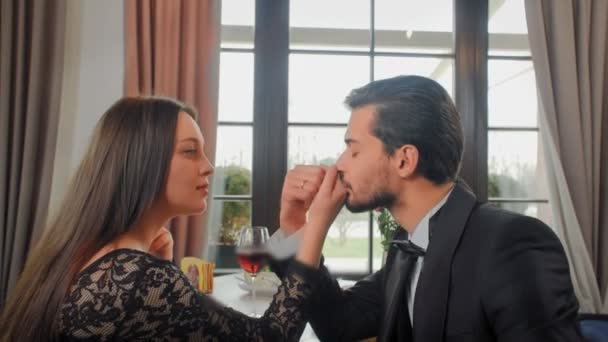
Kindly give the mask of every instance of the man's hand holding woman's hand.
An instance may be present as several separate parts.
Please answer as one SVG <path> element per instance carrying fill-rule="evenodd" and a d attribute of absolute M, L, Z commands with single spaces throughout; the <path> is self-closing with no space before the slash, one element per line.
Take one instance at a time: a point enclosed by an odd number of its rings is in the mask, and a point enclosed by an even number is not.
<path fill-rule="evenodd" d="M 323 166 L 302 165 L 298 165 L 287 173 L 284 182 L 281 199 L 280 222 L 281 229 L 289 235 L 300 229 L 306 222 L 306 215 L 314 198 L 319 190 L 327 170 Z"/>
<path fill-rule="evenodd" d="M 335 165 L 326 169 L 322 182 L 309 207 L 308 221 L 304 224 L 301 244 L 296 256 L 296 259 L 305 264 L 314 267 L 318 267 L 320 256 L 325 238 L 330 227 L 343 205 L 347 195 L 346 187 L 338 180 L 338 172 Z"/>

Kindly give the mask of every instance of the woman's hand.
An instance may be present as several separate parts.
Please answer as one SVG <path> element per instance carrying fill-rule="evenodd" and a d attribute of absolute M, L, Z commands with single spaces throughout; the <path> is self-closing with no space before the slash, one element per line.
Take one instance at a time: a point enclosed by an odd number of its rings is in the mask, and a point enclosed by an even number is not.
<path fill-rule="evenodd" d="M 325 168 L 321 166 L 303 165 L 298 165 L 286 174 L 283 186 L 281 199 L 280 222 L 280 226 L 283 231 L 289 235 L 303 227 L 306 222 L 306 215 L 313 200 L 319 189 L 325 174 Z"/>
<path fill-rule="evenodd" d="M 162 227 L 158 232 L 151 244 L 148 251 L 151 254 L 161 259 L 164 259 L 169 261 L 173 261 L 173 253 L 174 241 L 171 233 L 166 227 Z"/>
<path fill-rule="evenodd" d="M 309 266 L 318 267 L 321 252 L 325 238 L 330 227 L 343 205 L 347 195 L 346 187 L 338 180 L 338 173 L 335 166 L 326 170 L 325 176 L 318 192 L 311 204 L 308 216 L 308 221 L 303 228 L 303 235 L 301 245 L 296 257 L 301 262 Z"/>

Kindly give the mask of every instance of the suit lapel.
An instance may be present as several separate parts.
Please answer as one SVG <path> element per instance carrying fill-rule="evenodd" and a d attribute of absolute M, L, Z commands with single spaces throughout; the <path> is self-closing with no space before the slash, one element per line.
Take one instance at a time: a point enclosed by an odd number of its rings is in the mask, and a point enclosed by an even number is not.
<path fill-rule="evenodd" d="M 476 198 L 464 183 L 457 182 L 448 199 L 442 208 L 431 220 L 429 226 L 432 236 L 424 260 L 424 265 L 420 274 L 415 296 L 413 333 L 414 341 L 425 341 L 434 342 L 443 340 L 445 325 L 451 274 L 451 261 L 472 210 L 476 202 Z"/>

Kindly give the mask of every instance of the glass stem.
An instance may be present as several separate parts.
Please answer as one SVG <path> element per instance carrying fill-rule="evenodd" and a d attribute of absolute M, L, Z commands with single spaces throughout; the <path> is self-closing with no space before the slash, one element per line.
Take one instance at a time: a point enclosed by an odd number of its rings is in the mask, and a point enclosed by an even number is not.
<path fill-rule="evenodd" d="M 256 275 L 251 275 L 251 279 L 252 279 L 251 283 L 252 289 L 252 298 L 253 312 L 253 316 L 255 317 L 257 316 L 256 303 L 256 292 L 255 283 Z"/>

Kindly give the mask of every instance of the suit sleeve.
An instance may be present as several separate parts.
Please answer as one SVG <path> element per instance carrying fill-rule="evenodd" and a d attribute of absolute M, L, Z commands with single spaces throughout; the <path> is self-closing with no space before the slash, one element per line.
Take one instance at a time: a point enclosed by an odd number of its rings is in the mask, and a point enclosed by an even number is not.
<path fill-rule="evenodd" d="M 540 221 L 529 217 L 514 215 L 503 228 L 498 230 L 488 245 L 490 249 L 487 267 L 483 276 L 485 286 L 482 295 L 482 302 L 486 315 L 499 342 L 515 341 L 519 342 L 538 341 L 582 341 L 577 320 L 578 303 L 573 290 L 567 258 L 560 242 L 552 230 Z"/>
<path fill-rule="evenodd" d="M 346 290 L 340 288 L 337 281 L 331 277 L 327 269 L 323 265 L 318 269 L 312 269 L 298 263 L 291 266 L 300 267 L 296 272 L 303 276 L 305 280 L 311 284 L 313 293 L 312 298 L 307 309 L 308 319 L 317 337 L 322 341 L 351 341 L 376 336 L 380 325 L 382 305 L 382 296 L 383 292 L 381 288 L 383 274 L 381 270 L 359 281 L 352 287 Z"/>

